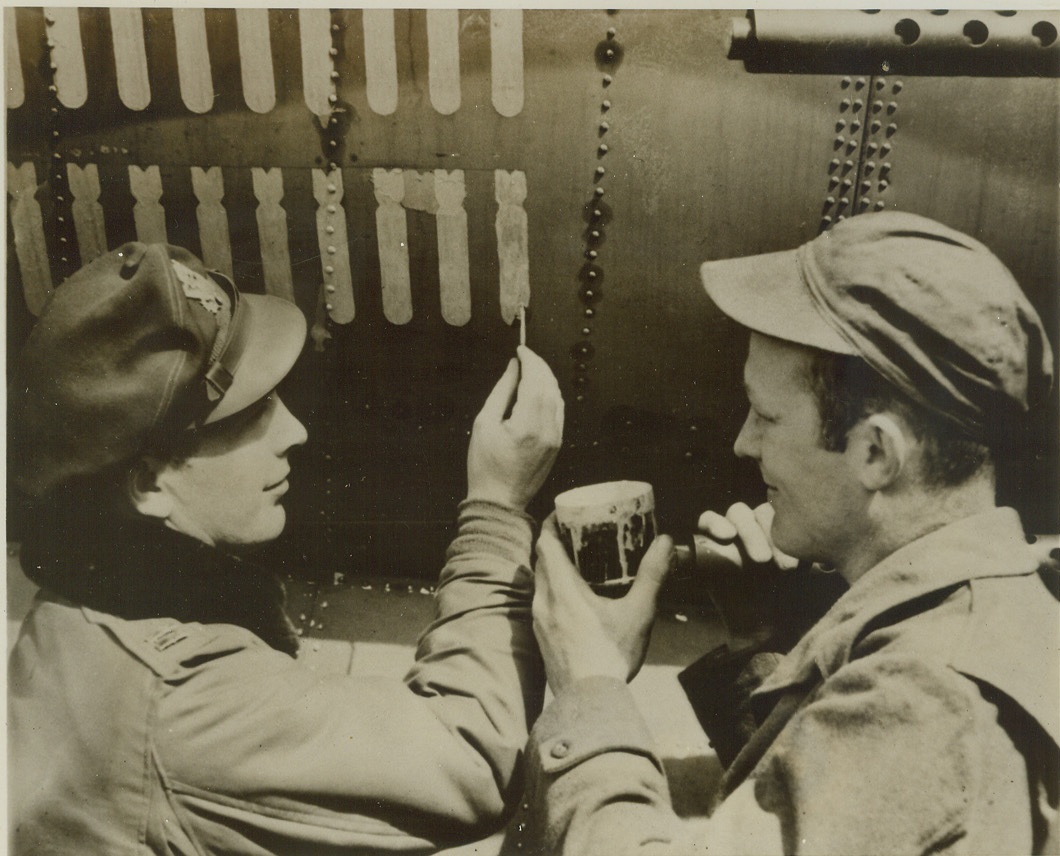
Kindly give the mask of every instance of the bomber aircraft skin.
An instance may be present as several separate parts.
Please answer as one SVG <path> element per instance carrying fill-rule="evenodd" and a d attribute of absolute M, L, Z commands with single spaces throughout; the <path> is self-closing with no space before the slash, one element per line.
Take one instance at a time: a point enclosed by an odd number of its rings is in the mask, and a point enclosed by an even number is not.
<path fill-rule="evenodd" d="M 636 10 L 45 8 L 5 6 L 8 226 L 8 355 L 15 353 L 51 290 L 85 262 L 131 239 L 183 245 L 246 288 L 295 301 L 309 319 L 310 340 L 283 393 L 311 434 L 289 497 L 290 526 L 271 557 L 291 568 L 404 573 L 434 578 L 465 483 L 464 452 L 474 413 L 519 340 L 513 321 L 525 305 L 527 342 L 553 366 L 566 401 L 565 449 L 533 512 L 543 517 L 556 493 L 578 484 L 623 477 L 654 483 L 661 529 L 689 533 L 699 512 L 763 494 L 756 471 L 731 455 L 744 411 L 741 336 L 704 295 L 696 273 L 701 262 L 794 247 L 845 217 L 898 208 L 932 217 L 983 240 L 1009 265 L 1052 332 L 1058 328 L 1058 15 L 1050 12 Z M 1003 474 L 1002 491 L 1034 533 L 1059 532 L 1056 396 Z M 17 537 L 19 508 L 11 503 L 8 536 Z"/>

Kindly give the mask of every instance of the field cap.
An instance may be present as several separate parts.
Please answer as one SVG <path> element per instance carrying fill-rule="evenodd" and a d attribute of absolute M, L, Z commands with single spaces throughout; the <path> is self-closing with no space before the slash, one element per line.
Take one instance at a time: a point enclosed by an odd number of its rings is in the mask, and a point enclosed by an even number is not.
<path fill-rule="evenodd" d="M 753 331 L 822 350 L 859 357 L 910 398 L 947 419 L 975 438 L 1003 429 L 1013 415 L 1026 412 L 1048 396 L 1052 379 L 1052 351 L 1041 321 L 1008 269 L 985 245 L 934 220 L 905 212 L 878 212 L 848 218 L 797 249 L 702 264 L 700 271 L 705 290 L 722 312 Z"/>
<path fill-rule="evenodd" d="M 153 438 L 222 420 L 261 399 L 289 372 L 305 344 L 305 317 L 293 303 L 273 296 L 241 294 L 227 277 L 207 270 L 193 254 L 177 246 L 133 242 L 99 257 L 56 288 L 29 336 L 16 365 L 9 403 L 11 442 L 8 454 L 17 487 L 37 498 L 70 477 L 91 474 L 144 451 Z"/>

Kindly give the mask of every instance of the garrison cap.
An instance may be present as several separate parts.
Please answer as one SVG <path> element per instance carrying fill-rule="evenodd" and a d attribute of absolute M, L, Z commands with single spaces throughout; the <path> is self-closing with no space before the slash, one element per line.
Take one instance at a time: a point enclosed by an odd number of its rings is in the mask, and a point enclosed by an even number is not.
<path fill-rule="evenodd" d="M 967 434 L 979 438 L 1003 428 L 1011 416 L 1026 412 L 1047 398 L 1052 382 L 1052 351 L 1041 320 L 1004 264 L 981 242 L 928 218 L 902 212 L 878 212 L 848 218 L 797 249 L 702 264 L 700 271 L 705 290 L 723 313 L 755 332 L 835 353 L 858 356 L 910 398 L 954 423 Z"/>
<path fill-rule="evenodd" d="M 57 287 L 30 334 L 17 363 L 9 401 L 10 459 L 16 486 L 37 498 L 71 477 L 92 474 L 144 451 L 152 440 L 199 425 L 213 423 L 242 410 L 270 392 L 290 370 L 304 346 L 307 321 L 293 303 L 274 296 L 242 294 L 226 276 L 208 270 L 191 252 L 177 246 L 133 242 L 100 256 Z"/>

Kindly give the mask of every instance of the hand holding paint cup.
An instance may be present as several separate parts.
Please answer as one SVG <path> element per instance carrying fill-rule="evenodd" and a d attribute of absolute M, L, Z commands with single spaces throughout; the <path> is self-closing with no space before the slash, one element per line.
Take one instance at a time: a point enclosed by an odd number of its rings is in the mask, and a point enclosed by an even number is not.
<path fill-rule="evenodd" d="M 641 561 L 656 533 L 653 488 L 648 482 L 616 481 L 579 487 L 560 494 L 555 501 L 557 523 L 561 538 L 581 575 L 598 593 L 619 595 L 624 593 L 632 582 Z"/>

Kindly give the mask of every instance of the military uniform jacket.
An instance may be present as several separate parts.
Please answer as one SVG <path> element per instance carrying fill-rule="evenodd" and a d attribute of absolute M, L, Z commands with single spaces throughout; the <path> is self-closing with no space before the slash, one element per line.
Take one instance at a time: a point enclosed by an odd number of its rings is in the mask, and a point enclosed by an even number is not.
<path fill-rule="evenodd" d="M 536 724 L 529 744 L 527 792 L 504 841 L 506 853 L 590 854 L 837 854 L 1004 854 L 1056 852 L 1060 678 L 1060 614 L 1012 509 L 997 509 L 942 528 L 898 550 L 855 582 L 777 667 L 751 698 L 760 726 L 727 771 L 721 787 L 722 802 L 709 817 L 684 821 L 671 812 L 662 764 L 625 685 L 609 678 L 589 678 L 556 699 Z"/>
<path fill-rule="evenodd" d="M 538 712 L 542 691 L 540 669 L 529 621 L 531 520 L 490 503 L 462 505 L 459 530 L 437 588 L 437 618 L 421 637 L 415 665 L 405 680 L 317 673 L 238 625 L 181 622 L 166 618 L 125 620 L 43 592 L 26 620 L 10 661 L 11 760 L 9 788 L 14 852 L 28 856 L 51 854 L 298 854 L 424 852 L 487 834 L 498 826 L 531 718 Z"/>

